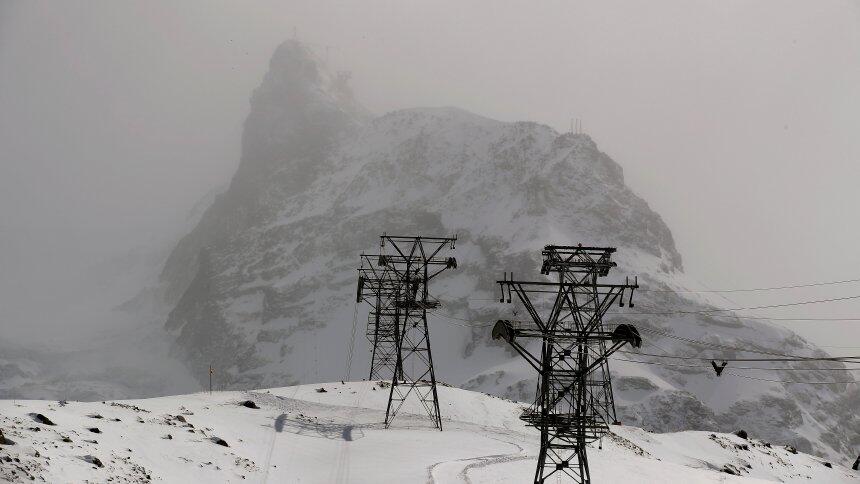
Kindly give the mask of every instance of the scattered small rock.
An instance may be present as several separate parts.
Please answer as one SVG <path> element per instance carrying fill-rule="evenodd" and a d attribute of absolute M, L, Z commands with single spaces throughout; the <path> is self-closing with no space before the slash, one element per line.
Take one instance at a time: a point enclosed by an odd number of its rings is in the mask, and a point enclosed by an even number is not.
<path fill-rule="evenodd" d="M 87 428 L 88 431 L 93 433 L 97 433 L 97 434 L 101 433 L 100 429 L 96 427 L 91 427 L 93 428 Z"/>
<path fill-rule="evenodd" d="M 744 430 L 739 430 L 735 432 L 735 435 L 743 439 L 747 440 L 748 438 L 748 433 Z"/>
<path fill-rule="evenodd" d="M 225 447 L 229 447 L 229 445 L 227 443 L 227 442 L 220 438 L 216 437 L 212 437 L 211 440 L 213 442 L 218 445 L 224 446 Z"/>
<path fill-rule="evenodd" d="M 89 418 L 98 419 L 104 419 L 102 418 L 104 417 L 99 414 L 91 414 L 87 415 Z"/>
<path fill-rule="evenodd" d="M 179 421 L 183 423 L 186 423 L 186 419 L 181 415 L 178 415 L 174 417 L 177 421 Z"/>
<path fill-rule="evenodd" d="M 798 453 L 797 449 L 795 447 L 788 445 L 784 447 L 789 453 L 796 454 Z"/>
<path fill-rule="evenodd" d="M 318 393 L 327 393 L 327 390 L 325 388 L 321 387 L 319 388 L 317 388 L 316 391 Z"/>
<path fill-rule="evenodd" d="M 0 445 L 13 445 L 14 443 L 10 440 L 6 439 L 1 429 L 0 431 Z"/>
<path fill-rule="evenodd" d="M 173 438 L 171 434 L 167 434 L 162 437 L 162 439 L 172 440 L 171 439 Z"/>
<path fill-rule="evenodd" d="M 62 442 L 71 443 L 72 441 L 70 437 L 66 436 L 62 436 L 61 440 Z"/>
<path fill-rule="evenodd" d="M 823 462 L 823 465 L 828 468 L 832 468 L 832 464 L 828 462 Z"/>
<path fill-rule="evenodd" d="M 45 425 L 55 426 L 56 424 L 48 418 L 42 414 L 38 413 L 30 413 L 29 415 L 37 422 L 41 423 Z"/>
<path fill-rule="evenodd" d="M 256 404 L 256 403 L 250 400 L 246 400 L 240 404 L 242 406 L 253 409 L 259 409 L 259 408 Z"/>

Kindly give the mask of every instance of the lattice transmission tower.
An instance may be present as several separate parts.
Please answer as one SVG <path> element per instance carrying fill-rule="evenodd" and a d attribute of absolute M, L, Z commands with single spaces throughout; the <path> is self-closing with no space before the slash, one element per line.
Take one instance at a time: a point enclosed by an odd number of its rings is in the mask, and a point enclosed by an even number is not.
<path fill-rule="evenodd" d="M 623 307 L 625 292 L 628 292 L 628 304 L 632 306 L 632 291 L 638 287 L 637 282 L 620 284 L 600 284 L 597 279 L 607 275 L 616 264 L 610 260 L 615 248 L 584 247 L 580 246 L 546 246 L 543 252 L 542 275 L 558 274 L 558 281 L 520 281 L 506 275 L 499 283 L 502 293 L 501 302 L 511 303 L 513 292 L 533 320 L 529 321 L 500 320 L 493 327 L 492 336 L 510 344 L 539 374 L 535 403 L 523 412 L 520 418 L 541 431 L 541 443 L 534 483 L 545 483 L 552 476 L 567 476 L 577 483 L 586 484 L 591 482 L 585 446 L 607 433 L 609 423 L 616 421 L 607 357 L 626 344 L 641 347 L 641 337 L 634 326 L 622 323 L 609 332 L 603 325 L 602 317 L 609 307 L 617 301 Z M 530 346 L 538 350 L 528 349 L 531 341 L 538 343 Z"/>
<path fill-rule="evenodd" d="M 372 255 L 361 254 L 362 264 L 359 270 L 357 302 L 366 301 L 373 307 L 369 313 L 366 335 L 372 346 L 370 378 L 391 381 L 384 425 L 388 427 L 409 396 L 414 394 L 438 429 L 442 427 L 426 311 L 440 307 L 440 302 L 429 295 L 428 283 L 444 271 L 457 267 L 457 259 L 443 254 L 446 248 L 453 250 L 456 238 L 393 236 L 383 234 L 380 238 L 380 253 Z"/>

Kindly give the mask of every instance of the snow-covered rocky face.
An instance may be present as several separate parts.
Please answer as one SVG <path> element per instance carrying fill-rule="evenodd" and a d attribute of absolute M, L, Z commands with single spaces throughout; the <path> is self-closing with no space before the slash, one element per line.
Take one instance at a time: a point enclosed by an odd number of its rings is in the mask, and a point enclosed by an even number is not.
<path fill-rule="evenodd" d="M 492 341 L 486 323 L 514 316 L 517 306 L 499 304 L 494 282 L 505 270 L 527 278 L 538 278 L 540 250 L 547 243 L 614 246 L 618 267 L 607 279 L 639 275 L 636 309 L 614 307 L 606 322 L 629 322 L 641 329 L 646 352 L 697 355 L 710 350 L 677 338 L 811 355 L 818 351 L 789 331 L 758 322 L 702 314 L 648 315 L 676 307 L 691 312 L 711 307 L 708 299 L 671 292 L 689 287 L 670 231 L 658 214 L 625 185 L 621 167 L 598 149 L 587 135 L 561 134 L 541 124 L 498 122 L 454 108 L 407 109 L 372 118 L 354 101 L 343 78 L 326 74 L 303 45 L 290 41 L 277 49 L 269 72 L 252 98 L 252 110 L 244 126 L 242 162 L 228 190 L 217 197 L 192 231 L 174 249 L 161 274 L 162 288 L 171 311 L 164 326 L 174 340 L 174 352 L 196 370 L 215 363 L 222 383 L 234 389 L 364 377 L 369 365 L 364 333 L 368 308 L 354 306 L 358 253 L 375 249 L 380 234 L 459 236 L 455 253 L 460 265 L 432 282 L 431 292 L 444 305 L 431 315 L 431 336 L 437 378 L 452 384 L 524 401 L 532 399 L 536 379 L 527 366 L 502 345 Z M 636 364 L 629 355 L 620 355 L 610 364 L 616 379 L 616 400 L 623 422 L 663 431 L 689 428 L 730 431 L 742 427 L 758 435 L 816 452 L 850 454 L 859 423 L 839 418 L 857 407 L 858 393 L 839 385 L 813 387 L 741 378 L 729 369 L 718 379 L 709 367 L 693 368 Z M 837 372 L 797 372 L 798 379 L 842 379 Z M 763 380 L 780 380 L 780 376 L 763 372 Z M 356 357 L 348 366 L 351 344 Z"/>

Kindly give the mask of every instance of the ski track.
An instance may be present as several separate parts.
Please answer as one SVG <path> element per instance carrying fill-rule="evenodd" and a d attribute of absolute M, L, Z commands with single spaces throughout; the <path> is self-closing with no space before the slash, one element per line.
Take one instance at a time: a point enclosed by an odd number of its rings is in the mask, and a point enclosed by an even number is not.
<path fill-rule="evenodd" d="M 460 462 L 471 462 L 463 467 L 457 475 L 466 483 L 471 484 L 472 482 L 468 475 L 469 470 L 485 467 L 499 463 L 536 458 L 534 455 L 526 455 L 523 448 L 518 444 L 509 440 L 493 437 L 489 435 L 485 435 L 485 437 L 508 444 L 512 445 L 517 448 L 516 452 L 505 454 L 492 454 L 480 456 L 436 462 L 428 467 L 428 484 L 438 484 L 434 474 L 436 467 L 445 464 Z M 489 434 L 493 433 L 499 434 L 498 430 L 484 426 L 476 426 L 463 422 L 457 422 L 463 424 L 462 430 L 466 430 L 466 427 L 476 427 L 484 433 Z"/>

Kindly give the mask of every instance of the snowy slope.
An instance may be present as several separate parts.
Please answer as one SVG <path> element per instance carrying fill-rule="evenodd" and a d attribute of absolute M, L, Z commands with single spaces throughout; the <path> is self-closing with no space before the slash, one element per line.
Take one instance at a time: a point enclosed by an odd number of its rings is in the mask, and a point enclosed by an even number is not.
<path fill-rule="evenodd" d="M 250 392 L 219 392 L 115 402 L 0 401 L 0 427 L 14 444 L 0 446 L 0 478 L 12 482 L 91 482 L 179 482 L 274 482 L 351 483 L 414 482 L 445 483 L 522 483 L 531 480 L 536 460 L 537 432 L 518 421 L 519 404 L 479 393 L 447 387 L 440 388 L 445 431 L 439 432 L 411 406 L 386 430 L 382 425 L 387 392 L 376 382 L 337 382 Z M 822 484 L 860 482 L 860 475 L 834 462 L 830 468 L 821 459 L 752 438 L 748 441 L 732 435 L 697 432 L 654 434 L 635 427 L 612 426 L 612 434 L 589 450 L 594 482 L 605 483 L 812 482 Z M 37 423 L 30 414 L 41 413 L 56 425 Z M 238 403 L 251 398 L 260 409 L 245 408 Z M 213 442 L 222 438 L 228 447 Z M 95 456 L 104 467 L 93 464 Z"/>

